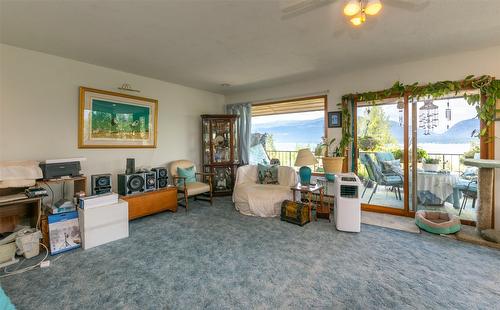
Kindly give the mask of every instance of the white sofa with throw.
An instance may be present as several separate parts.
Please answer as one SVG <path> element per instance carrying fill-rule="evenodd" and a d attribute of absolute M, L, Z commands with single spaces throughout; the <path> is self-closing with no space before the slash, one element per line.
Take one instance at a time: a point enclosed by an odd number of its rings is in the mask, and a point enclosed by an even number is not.
<path fill-rule="evenodd" d="M 246 165 L 238 168 L 236 175 L 236 180 L 233 195 L 233 201 L 237 210 L 241 213 L 247 215 L 263 217 L 274 217 L 280 215 L 280 208 L 283 201 L 292 199 L 292 192 L 289 187 L 296 185 L 298 181 L 297 173 L 292 167 L 278 166 L 278 184 L 259 184 L 258 180 L 257 171 L 257 165 Z"/>

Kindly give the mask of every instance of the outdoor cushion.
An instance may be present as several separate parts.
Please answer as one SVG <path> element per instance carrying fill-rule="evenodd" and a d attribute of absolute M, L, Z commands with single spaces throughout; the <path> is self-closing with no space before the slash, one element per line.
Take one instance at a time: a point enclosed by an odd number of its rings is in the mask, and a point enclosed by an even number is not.
<path fill-rule="evenodd" d="M 375 152 L 375 157 L 378 162 L 381 163 L 385 161 L 391 161 L 395 160 L 394 155 L 390 152 Z"/>
<path fill-rule="evenodd" d="M 447 212 L 433 211 L 420 210 L 416 212 L 415 218 L 415 222 L 417 226 L 426 231 L 431 233 L 438 234 L 451 234 L 460 231 L 461 227 L 460 219 L 456 216 Z"/>
<path fill-rule="evenodd" d="M 387 185 L 397 185 L 402 184 L 402 178 L 399 176 L 386 176 L 385 178 L 387 182 L 386 181 Z"/>
<path fill-rule="evenodd" d="M 467 186 L 469 191 L 477 192 L 477 186 L 478 186 L 477 182 L 472 182 L 471 184 L 471 180 L 463 179 L 459 179 L 454 187 L 460 190 L 467 190 Z M 469 184 L 470 182 L 470 186 Z"/>
<path fill-rule="evenodd" d="M 387 161 L 382 161 L 383 171 L 385 173 L 395 173 L 399 175 L 403 175 L 403 170 L 402 172 L 400 160 L 389 160 Z"/>

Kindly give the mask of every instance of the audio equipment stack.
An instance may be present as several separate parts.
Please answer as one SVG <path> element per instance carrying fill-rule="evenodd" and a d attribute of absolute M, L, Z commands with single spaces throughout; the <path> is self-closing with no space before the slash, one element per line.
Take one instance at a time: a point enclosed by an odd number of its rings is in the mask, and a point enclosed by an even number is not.
<path fill-rule="evenodd" d="M 146 190 L 146 186 L 145 173 L 134 173 L 132 174 L 118 174 L 118 194 L 123 196 L 140 193 L 144 192 Z"/>
<path fill-rule="evenodd" d="M 167 169 L 162 167 L 156 167 L 158 168 L 153 168 L 150 170 L 156 173 L 156 187 L 157 189 L 166 188 L 168 185 L 168 180 Z"/>
<path fill-rule="evenodd" d="M 97 195 L 106 193 L 110 193 L 112 190 L 111 178 L 111 174 L 100 174 L 96 175 L 92 175 L 91 178 L 91 195 Z"/>
<path fill-rule="evenodd" d="M 145 179 L 145 191 L 147 192 L 156 190 L 157 182 L 156 177 L 156 173 L 153 171 L 148 171 L 144 173 Z"/>

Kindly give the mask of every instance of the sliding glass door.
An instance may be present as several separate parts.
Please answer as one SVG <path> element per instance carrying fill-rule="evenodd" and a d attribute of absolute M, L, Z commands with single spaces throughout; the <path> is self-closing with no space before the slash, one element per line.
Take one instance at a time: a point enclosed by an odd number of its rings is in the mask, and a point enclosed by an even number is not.
<path fill-rule="evenodd" d="M 476 221 L 477 179 L 477 168 L 464 166 L 463 162 L 465 158 L 480 158 L 480 140 L 478 136 L 480 124 L 475 108 L 469 105 L 463 97 L 434 100 L 431 99 L 411 102 L 416 129 L 412 139 L 413 143 L 417 146 L 415 150 L 411 149 L 414 170 L 413 183 L 414 196 L 411 202 L 411 210 L 430 210 L 445 211 L 459 216 L 462 220 L 471 221 Z"/>
<path fill-rule="evenodd" d="M 356 107 L 356 121 L 357 165 L 358 174 L 363 181 L 362 202 L 365 206 L 369 206 L 392 213 L 400 214 L 405 212 L 405 173 L 404 161 L 406 134 L 406 123 L 404 98 L 396 98 L 375 103 L 358 103 Z"/>
<path fill-rule="evenodd" d="M 476 219 L 477 190 L 477 169 L 465 166 L 463 162 L 465 158 L 479 158 L 481 141 L 478 136 L 480 127 L 475 108 L 470 106 L 463 97 L 455 97 L 433 100 L 411 100 L 406 96 L 401 98 L 391 98 L 376 102 L 356 102 L 354 111 L 355 119 L 355 139 L 356 149 L 355 156 L 357 172 L 363 182 L 363 190 L 362 201 L 364 210 L 411 216 L 418 210 L 436 210 L 450 212 L 457 215 L 465 222 L 473 223 Z"/>

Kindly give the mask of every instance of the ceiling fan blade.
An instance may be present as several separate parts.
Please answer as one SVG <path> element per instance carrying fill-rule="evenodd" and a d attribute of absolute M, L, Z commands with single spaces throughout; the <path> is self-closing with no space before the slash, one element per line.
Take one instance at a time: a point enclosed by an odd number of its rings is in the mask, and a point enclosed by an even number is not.
<path fill-rule="evenodd" d="M 280 4 L 282 15 L 282 19 L 286 19 L 294 17 L 311 11 L 330 4 L 338 0 L 281 0 Z"/>
<path fill-rule="evenodd" d="M 431 1 L 425 0 L 427 1 L 415 1 L 395 0 L 387 0 L 383 1 L 389 6 L 405 10 L 417 12 L 422 10 L 429 6 L 430 2 Z"/>

